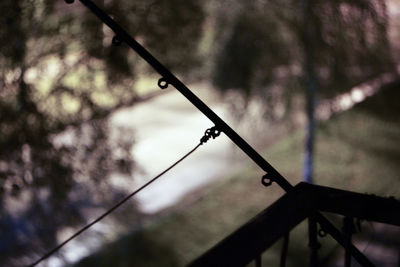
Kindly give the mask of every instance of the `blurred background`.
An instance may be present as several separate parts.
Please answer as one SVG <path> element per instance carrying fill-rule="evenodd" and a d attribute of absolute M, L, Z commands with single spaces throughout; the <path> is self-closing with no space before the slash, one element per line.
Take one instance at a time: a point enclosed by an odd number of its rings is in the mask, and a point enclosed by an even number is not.
<path fill-rule="evenodd" d="M 303 181 L 364 193 L 400 197 L 400 90 L 400 3 L 396 0 L 202 0 L 163 0 L 135 1 L 95 0 L 99 5 L 186 84 L 293 184 Z M 117 47 L 110 45 L 114 34 L 77 1 L 71 6 L 60 0 L 6 0 L 0 2 L 0 77 L 0 266 L 22 266 L 31 263 L 118 201 L 160 172 L 196 145 L 211 123 L 172 87 L 161 91 L 157 86 L 159 75 L 124 44 Z M 269 205 L 284 193 L 275 185 L 265 189 L 259 180 L 264 173 L 230 142 L 226 136 L 222 135 L 203 146 L 159 181 L 38 266 L 184 266 Z M 400 251 L 398 231 L 365 221 L 363 233 L 354 239 L 358 247 L 382 266 L 394 266 Z M 306 225 L 300 225 L 293 233 L 289 250 L 288 266 L 307 266 Z M 334 266 L 342 250 L 326 236 L 320 251 L 321 265 Z M 262 256 L 268 266 L 278 266 L 279 243 Z"/>

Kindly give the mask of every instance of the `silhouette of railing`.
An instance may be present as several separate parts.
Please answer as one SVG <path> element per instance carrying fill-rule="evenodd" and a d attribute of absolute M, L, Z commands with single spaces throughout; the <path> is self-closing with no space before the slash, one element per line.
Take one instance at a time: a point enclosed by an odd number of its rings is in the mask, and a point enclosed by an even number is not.
<path fill-rule="evenodd" d="M 236 231 L 227 237 L 203 255 L 191 263 L 187 267 L 238 266 L 244 266 L 254 260 L 257 266 L 261 266 L 261 254 L 280 239 L 284 237 L 285 241 L 282 249 L 281 266 L 285 266 L 288 242 L 288 233 L 297 225 L 304 220 L 309 219 L 310 266 L 318 266 L 317 252 L 318 248 L 317 238 L 318 234 L 325 234 L 317 230 L 317 225 L 315 217 L 318 212 L 329 212 L 345 216 L 342 234 L 344 241 L 346 252 L 343 266 L 350 266 L 351 262 L 350 252 L 353 218 L 400 226 L 400 202 L 394 198 L 384 198 L 373 195 L 363 194 L 310 184 L 301 182 L 274 203 Z"/>

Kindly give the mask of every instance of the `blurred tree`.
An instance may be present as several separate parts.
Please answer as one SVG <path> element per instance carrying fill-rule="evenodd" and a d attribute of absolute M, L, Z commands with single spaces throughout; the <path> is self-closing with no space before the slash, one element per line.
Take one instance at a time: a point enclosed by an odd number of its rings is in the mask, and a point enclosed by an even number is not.
<path fill-rule="evenodd" d="M 277 119 L 281 116 L 275 107 L 284 104 L 286 112 L 290 111 L 291 102 L 299 93 L 304 91 L 307 120 L 308 118 L 303 178 L 308 182 L 312 181 L 312 164 L 315 122 L 314 113 L 316 97 L 328 99 L 336 95 L 347 91 L 355 85 L 384 72 L 394 71 L 390 48 L 387 36 L 387 20 L 385 0 L 337 0 L 267 1 L 255 0 L 250 2 L 236 1 L 226 1 L 238 11 L 232 15 L 233 27 L 227 26 L 222 11 L 219 26 L 220 31 L 229 32 L 219 39 L 222 43 L 215 65 L 214 84 L 223 91 L 236 90 L 242 92 L 246 99 L 256 96 L 265 100 L 265 113 L 269 119 Z"/>
<path fill-rule="evenodd" d="M 130 151 L 133 145 L 132 133 L 123 129 L 109 129 L 107 118 L 110 113 L 124 106 L 129 106 L 141 100 L 132 84 L 134 74 L 144 69 L 144 64 L 123 45 L 117 48 L 111 46 L 112 32 L 80 4 L 66 5 L 63 1 L 49 0 L 14 0 L 0 2 L 2 14 L 0 18 L 0 43 L 2 50 L 0 57 L 0 166 L 0 266 L 20 266 L 32 261 L 32 255 L 38 256 L 58 242 L 57 238 L 62 230 L 81 224 L 86 220 L 82 209 L 107 207 L 125 192 L 121 189 L 113 188 L 109 177 L 115 173 L 120 173 L 129 179 L 133 165 Z M 196 44 L 201 35 L 202 23 L 204 15 L 199 0 L 115 1 L 96 1 L 130 32 L 171 68 L 187 75 L 198 61 Z M 136 212 L 130 212 L 125 220 L 136 219 Z"/>

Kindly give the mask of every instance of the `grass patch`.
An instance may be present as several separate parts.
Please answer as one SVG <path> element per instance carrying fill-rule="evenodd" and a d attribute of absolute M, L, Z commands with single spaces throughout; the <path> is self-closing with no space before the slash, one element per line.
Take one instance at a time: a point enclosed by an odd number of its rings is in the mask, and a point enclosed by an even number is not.
<path fill-rule="evenodd" d="M 141 233 L 128 235 L 82 262 L 77 266 L 111 266 L 100 255 L 107 255 L 113 259 L 112 266 L 184 266 L 218 242 L 280 197 L 284 193 L 276 185 L 265 189 L 259 182 L 263 172 L 253 167 L 244 167 L 225 177 L 215 184 L 198 193 L 198 200 L 190 205 L 170 213 L 151 223 Z M 400 175 L 400 119 L 400 110 L 393 99 L 399 99 L 399 89 L 385 91 L 348 111 L 343 113 L 320 125 L 317 136 L 317 152 L 315 178 L 317 184 L 365 193 L 371 193 L 383 196 L 393 195 L 399 198 Z M 294 184 L 300 181 L 301 172 L 304 132 L 300 131 L 285 138 L 262 153 L 278 170 Z M 308 255 L 306 226 L 303 222 L 292 232 L 289 250 L 288 266 L 307 266 Z M 263 254 L 263 266 L 278 266 L 280 249 L 281 245 L 278 243 Z M 320 256 L 328 255 L 336 245 L 331 239 L 325 237 Z M 133 246 L 140 247 L 140 254 L 134 256 L 135 250 L 128 251 L 124 254 L 114 252 L 119 248 Z M 141 255 L 150 255 L 153 261 L 150 265 L 147 260 L 143 260 Z"/>

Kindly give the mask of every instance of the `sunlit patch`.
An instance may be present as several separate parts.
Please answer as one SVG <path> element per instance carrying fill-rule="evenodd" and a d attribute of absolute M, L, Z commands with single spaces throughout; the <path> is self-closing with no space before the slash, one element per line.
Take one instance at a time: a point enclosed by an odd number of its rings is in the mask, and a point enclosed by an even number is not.
<path fill-rule="evenodd" d="M 38 76 L 37 70 L 34 68 L 29 68 L 29 69 L 25 71 L 24 79 L 25 83 L 30 84 L 30 83 L 34 83 L 37 80 Z"/>
<path fill-rule="evenodd" d="M 333 99 L 324 101 L 320 103 L 316 109 L 316 117 L 321 120 L 329 119 L 333 112 L 334 113 L 339 112 L 350 109 L 352 107 L 356 104 L 361 102 L 365 100 L 365 98 L 370 97 L 374 95 L 378 92 L 380 87 L 384 84 L 390 82 L 396 78 L 395 74 L 385 73 L 377 78 L 367 81 L 351 89 L 350 93 L 345 93 L 338 96 Z"/>
<path fill-rule="evenodd" d="M 351 96 L 348 94 L 341 96 L 341 98 L 339 100 L 339 105 L 342 110 L 344 110 L 350 108 L 352 105 L 353 104 Z"/>
<path fill-rule="evenodd" d="M 5 74 L 4 79 L 5 77 L 5 83 L 7 84 L 11 84 L 17 80 L 20 76 L 21 74 L 21 69 L 19 68 L 15 68 L 17 69 L 7 71 Z"/>
<path fill-rule="evenodd" d="M 62 108 L 68 113 L 73 113 L 71 114 L 77 113 L 79 109 L 81 106 L 80 100 L 68 94 L 63 94 L 61 98 Z"/>
<path fill-rule="evenodd" d="M 64 59 L 65 63 L 69 66 L 72 66 L 76 64 L 81 57 L 81 54 L 78 52 L 70 52 L 72 53 L 68 53 Z"/>
<path fill-rule="evenodd" d="M 353 102 L 357 103 L 362 101 L 363 99 L 364 101 L 365 96 L 363 92 L 359 89 L 356 89 L 351 91 L 351 98 Z"/>

